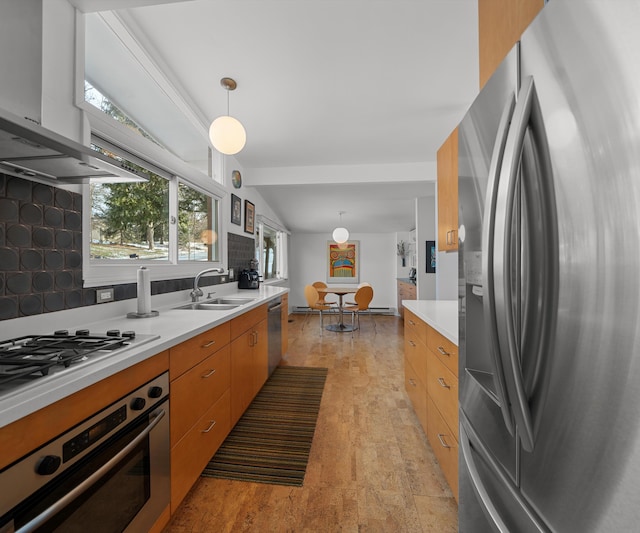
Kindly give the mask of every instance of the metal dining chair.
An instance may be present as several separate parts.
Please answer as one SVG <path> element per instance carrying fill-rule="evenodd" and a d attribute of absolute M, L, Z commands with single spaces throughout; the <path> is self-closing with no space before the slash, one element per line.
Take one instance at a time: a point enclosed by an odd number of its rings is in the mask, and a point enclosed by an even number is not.
<path fill-rule="evenodd" d="M 357 314 L 358 331 L 360 328 L 360 314 L 367 313 L 371 318 L 374 328 L 374 334 L 377 333 L 376 323 L 370 310 L 369 305 L 372 301 L 374 292 L 371 285 L 367 284 L 359 288 L 355 294 L 354 299 L 355 299 L 355 303 L 351 305 L 348 304 L 343 307 L 344 311 L 351 312 L 352 316 L 352 328 L 355 329 L 355 318 Z"/>
<path fill-rule="evenodd" d="M 317 290 L 313 285 L 306 285 L 304 291 L 307 302 L 308 309 L 301 329 L 303 330 L 311 313 L 316 310 L 319 311 L 320 318 L 321 335 L 324 329 L 323 322 L 323 312 L 331 312 L 333 306 L 320 302 L 320 295 Z"/>

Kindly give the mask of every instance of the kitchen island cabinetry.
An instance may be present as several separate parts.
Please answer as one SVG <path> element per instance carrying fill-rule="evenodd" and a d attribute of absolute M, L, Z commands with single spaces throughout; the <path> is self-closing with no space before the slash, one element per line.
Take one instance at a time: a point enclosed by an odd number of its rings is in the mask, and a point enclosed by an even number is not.
<path fill-rule="evenodd" d="M 426 324 L 410 311 L 405 309 L 404 332 L 405 387 L 418 418 L 426 434 L 427 428 L 427 391 L 426 387 L 427 379 L 427 350 L 426 346 L 427 328 Z"/>
<path fill-rule="evenodd" d="M 458 385 L 458 360 L 457 347 L 445 338 L 432 327 L 427 326 L 427 436 L 456 500 L 458 499 Z"/>
<path fill-rule="evenodd" d="M 268 306 L 265 304 L 231 320 L 230 326 L 231 334 L 231 427 L 235 425 L 267 379 L 268 375 L 268 329 L 267 318 Z"/>
<path fill-rule="evenodd" d="M 398 278 L 397 281 L 397 304 L 398 312 L 401 318 L 404 319 L 404 311 L 403 300 L 415 300 L 417 296 L 416 286 L 415 282 L 405 278 Z"/>
<path fill-rule="evenodd" d="M 458 130 L 456 127 L 437 152 L 437 177 L 438 237 L 438 251 L 457 251 L 458 246 Z"/>
<path fill-rule="evenodd" d="M 170 427 L 171 443 L 171 508 L 174 512 L 204 468 L 231 430 L 230 409 L 230 323 L 227 322 L 209 330 L 171 348 L 169 363 L 171 385 Z"/>
<path fill-rule="evenodd" d="M 457 328 L 457 302 L 431 302 L 417 301 L 407 303 L 405 311 L 404 331 L 405 339 L 405 387 L 412 404 L 445 477 L 456 499 L 458 498 L 458 355 L 457 343 L 437 330 L 441 324 L 445 324 L 444 330 L 448 333 Z"/>

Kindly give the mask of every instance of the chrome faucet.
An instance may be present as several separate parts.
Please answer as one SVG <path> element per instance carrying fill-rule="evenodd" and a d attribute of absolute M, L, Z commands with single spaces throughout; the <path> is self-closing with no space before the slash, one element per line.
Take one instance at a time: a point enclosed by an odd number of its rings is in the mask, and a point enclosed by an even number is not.
<path fill-rule="evenodd" d="M 203 270 L 197 274 L 194 280 L 193 290 L 189 293 L 193 302 L 197 302 L 200 297 L 203 296 L 203 292 L 199 287 L 199 282 L 202 275 L 212 272 L 216 272 L 222 274 L 224 273 L 224 268 L 220 267 L 215 267 Z"/>

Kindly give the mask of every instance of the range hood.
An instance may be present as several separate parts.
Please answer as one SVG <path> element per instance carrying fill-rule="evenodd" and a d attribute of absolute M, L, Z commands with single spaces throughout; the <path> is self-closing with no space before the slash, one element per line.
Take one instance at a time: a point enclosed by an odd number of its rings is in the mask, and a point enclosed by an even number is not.
<path fill-rule="evenodd" d="M 22 118 L 0 108 L 0 171 L 14 176 L 51 182 L 76 184 L 86 182 L 95 177 L 107 182 L 130 181 L 145 181 L 149 178 L 145 174 L 138 172 L 128 164 L 109 157 L 88 147 L 45 128 L 27 119 Z"/>

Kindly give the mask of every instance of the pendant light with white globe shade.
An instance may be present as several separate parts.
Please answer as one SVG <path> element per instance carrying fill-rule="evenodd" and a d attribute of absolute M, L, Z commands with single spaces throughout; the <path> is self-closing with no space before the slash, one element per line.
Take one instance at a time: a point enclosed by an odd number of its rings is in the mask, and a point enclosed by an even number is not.
<path fill-rule="evenodd" d="M 332 235 L 333 238 L 336 243 L 341 244 L 346 243 L 349 238 L 349 233 L 347 229 L 342 226 L 342 215 L 345 213 L 342 211 L 339 212 L 340 220 L 340 227 L 335 228 Z"/>
<path fill-rule="evenodd" d="M 221 85 L 227 90 L 227 114 L 216 118 L 212 123 L 209 129 L 209 138 L 214 148 L 219 152 L 226 155 L 234 155 L 241 151 L 246 142 L 246 133 L 242 124 L 235 118 L 229 115 L 229 91 L 235 90 L 237 86 L 236 81 L 230 78 L 225 77 L 220 80 Z"/>

